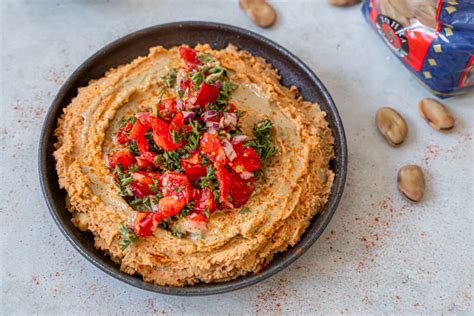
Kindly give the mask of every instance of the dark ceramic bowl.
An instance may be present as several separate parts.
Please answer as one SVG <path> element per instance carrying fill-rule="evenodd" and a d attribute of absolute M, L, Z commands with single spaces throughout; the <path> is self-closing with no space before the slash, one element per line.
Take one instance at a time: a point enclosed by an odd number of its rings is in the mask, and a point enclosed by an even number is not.
<path fill-rule="evenodd" d="M 42 131 L 39 149 L 39 172 L 43 193 L 52 216 L 61 231 L 67 239 L 83 256 L 100 269 L 115 278 L 136 287 L 158 293 L 187 296 L 223 293 L 249 286 L 265 279 L 282 270 L 304 253 L 320 236 L 333 215 L 343 192 L 346 177 L 347 157 L 347 145 L 342 123 L 331 96 L 318 78 L 301 60 L 279 45 L 258 34 L 234 26 L 205 22 L 179 22 L 150 27 L 136 32 L 119 39 L 103 48 L 84 62 L 65 82 L 56 96 L 46 117 Z M 275 256 L 273 260 L 264 270 L 257 274 L 252 274 L 230 281 L 220 283 L 200 284 L 184 287 L 159 286 L 144 282 L 140 276 L 134 276 L 121 272 L 118 265 L 100 251 L 95 249 L 92 234 L 80 232 L 70 221 L 71 215 L 67 210 L 65 204 L 66 192 L 59 187 L 53 152 L 56 140 L 53 135 L 58 117 L 76 94 L 79 87 L 86 86 L 90 80 L 102 77 L 109 68 L 128 63 L 136 57 L 147 54 L 149 48 L 158 45 L 169 47 L 179 45 L 184 43 L 193 46 L 199 43 L 210 43 L 213 48 L 220 49 L 226 47 L 230 43 L 253 54 L 264 58 L 281 72 L 282 82 L 285 86 L 297 85 L 305 100 L 319 103 L 322 109 L 327 112 L 327 116 L 335 141 L 336 156 L 331 166 L 336 175 L 330 198 L 323 213 L 316 216 L 296 246 Z"/>

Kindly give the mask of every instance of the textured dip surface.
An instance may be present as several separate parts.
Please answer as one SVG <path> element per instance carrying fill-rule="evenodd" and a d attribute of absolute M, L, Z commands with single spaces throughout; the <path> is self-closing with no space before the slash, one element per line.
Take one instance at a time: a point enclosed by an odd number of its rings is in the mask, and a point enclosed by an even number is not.
<path fill-rule="evenodd" d="M 255 193 L 246 205 L 247 213 L 232 208 L 218 211 L 209 219 L 209 230 L 203 238 L 177 238 L 166 230 L 158 229 L 150 236 L 139 240 L 123 250 L 119 247 L 120 235 L 117 227 L 128 220 L 133 210 L 117 193 L 112 174 L 104 162 L 109 152 L 115 148 L 111 135 L 117 131 L 120 119 L 134 110 L 156 100 L 164 85 L 162 77 L 172 68 L 182 66 L 176 48 L 153 47 L 147 57 L 140 57 L 128 64 L 109 70 L 104 77 L 90 82 L 88 86 L 80 89 L 78 94 L 64 110 L 55 133 L 58 139 L 54 155 L 60 184 L 68 193 L 67 203 L 73 217 L 72 221 L 81 231 L 89 231 L 94 234 L 96 247 L 111 257 L 125 273 L 142 275 L 144 280 L 162 285 L 182 286 L 202 282 L 215 282 L 228 280 L 250 273 L 256 273 L 269 264 L 274 255 L 297 243 L 314 215 L 321 212 L 328 200 L 334 176 L 328 164 L 334 158 L 333 139 L 325 115 L 316 104 L 302 100 L 296 87 L 281 86 L 279 73 L 261 58 L 254 56 L 231 45 L 224 50 L 213 50 L 207 45 L 198 45 L 197 50 L 209 52 L 230 71 L 230 77 L 238 86 L 231 96 L 232 103 L 246 113 L 242 120 L 243 130 L 250 130 L 254 123 L 264 118 L 272 119 L 275 129 L 275 142 L 280 152 L 270 160 L 267 170 L 268 181 L 259 180 Z"/>

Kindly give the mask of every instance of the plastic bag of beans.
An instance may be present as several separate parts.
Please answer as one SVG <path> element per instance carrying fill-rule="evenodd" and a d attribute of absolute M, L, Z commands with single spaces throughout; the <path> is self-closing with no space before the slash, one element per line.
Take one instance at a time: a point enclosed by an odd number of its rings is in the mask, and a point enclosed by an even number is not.
<path fill-rule="evenodd" d="M 367 0 L 362 7 L 362 11 L 368 22 L 379 33 L 386 43 L 421 84 L 434 94 L 440 97 L 445 97 L 464 92 L 474 86 L 474 0 Z"/>

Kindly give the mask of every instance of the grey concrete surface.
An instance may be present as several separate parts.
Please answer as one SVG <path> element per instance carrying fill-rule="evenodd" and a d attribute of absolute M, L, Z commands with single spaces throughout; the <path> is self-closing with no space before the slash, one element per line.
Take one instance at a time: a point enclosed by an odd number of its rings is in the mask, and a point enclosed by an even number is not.
<path fill-rule="evenodd" d="M 473 148 L 472 143 L 474 100 L 473 94 L 445 100 L 458 120 L 455 130 L 448 134 L 440 134 L 430 129 L 419 117 L 416 107 L 418 100 L 430 95 L 419 86 L 363 20 L 358 7 L 341 9 L 328 6 L 324 0 L 270 1 L 279 12 L 279 20 L 273 28 L 266 30 L 256 28 L 238 8 L 237 0 L 160 1 L 23 1 L 0 1 L 1 39 L 1 122 L 0 131 L 1 147 L 0 258 L 1 292 L 0 315 L 56 314 L 77 315 L 116 314 L 175 314 L 179 315 L 290 314 L 472 314 L 473 246 Z M 306 254 L 284 271 L 253 287 L 218 296 L 187 298 L 158 295 L 133 288 L 109 277 L 82 258 L 62 236 L 50 217 L 40 191 L 37 169 L 37 151 L 40 127 L 52 99 L 63 82 L 81 62 L 107 43 L 131 32 L 151 25 L 178 20 L 205 20 L 229 23 L 256 31 L 290 49 L 313 69 L 331 92 L 343 118 L 349 143 L 350 163 L 346 190 L 339 208 L 325 233 Z M 373 123 L 375 109 L 386 105 L 395 107 L 405 116 L 410 126 L 409 137 L 402 148 L 392 149 L 378 134 Z M 396 173 L 399 167 L 408 163 L 420 164 L 426 172 L 427 188 L 425 199 L 416 205 L 404 201 L 396 190 Z"/>

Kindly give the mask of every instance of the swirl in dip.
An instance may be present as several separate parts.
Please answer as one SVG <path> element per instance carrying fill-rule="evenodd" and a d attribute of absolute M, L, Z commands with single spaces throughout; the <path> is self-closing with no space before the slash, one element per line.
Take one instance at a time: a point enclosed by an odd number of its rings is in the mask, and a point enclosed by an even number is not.
<path fill-rule="evenodd" d="M 182 46 L 169 49 L 154 47 L 147 56 L 110 70 L 101 78 L 80 89 L 77 95 L 67 107 L 58 122 L 55 157 L 60 186 L 68 192 L 67 204 L 74 224 L 82 231 L 90 231 L 94 235 L 96 247 L 104 251 L 128 273 L 142 275 L 144 280 L 161 285 L 183 286 L 200 282 L 213 282 L 229 280 L 250 272 L 257 273 L 271 261 L 274 255 L 297 243 L 313 216 L 322 210 L 328 199 L 334 176 L 328 165 L 334 155 L 333 140 L 325 115 L 317 105 L 303 100 L 294 86 L 289 89 L 281 85 L 279 73 L 263 60 L 231 45 L 222 50 L 212 50 L 209 45 L 198 45 L 195 49 Z"/>

